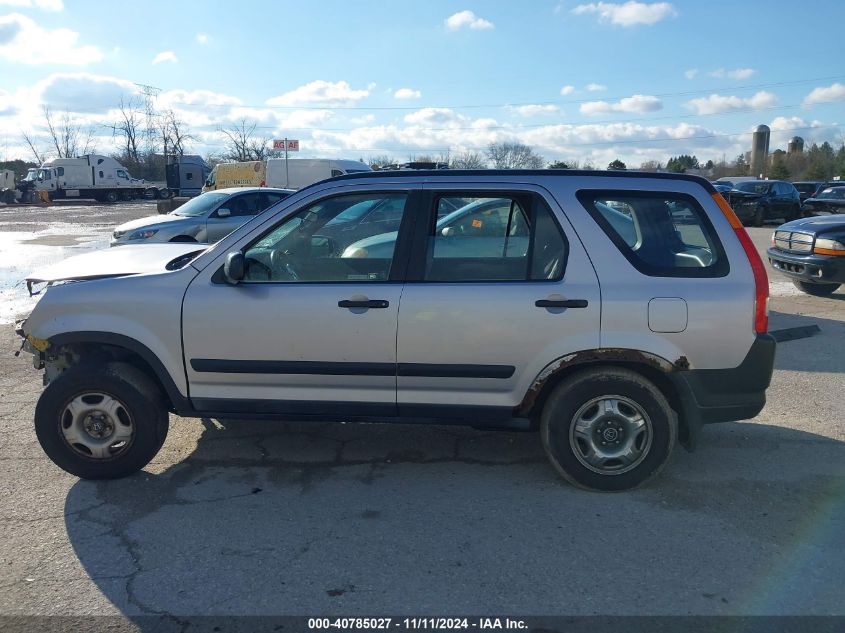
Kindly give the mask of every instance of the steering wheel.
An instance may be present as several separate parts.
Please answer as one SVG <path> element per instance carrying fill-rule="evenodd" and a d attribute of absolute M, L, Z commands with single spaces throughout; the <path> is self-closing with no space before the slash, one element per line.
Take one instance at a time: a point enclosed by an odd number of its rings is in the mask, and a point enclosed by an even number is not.
<path fill-rule="evenodd" d="M 299 276 L 290 263 L 289 259 L 283 251 L 274 249 L 271 252 L 270 260 L 272 269 L 278 271 L 284 271 L 293 282 L 299 280 Z"/>

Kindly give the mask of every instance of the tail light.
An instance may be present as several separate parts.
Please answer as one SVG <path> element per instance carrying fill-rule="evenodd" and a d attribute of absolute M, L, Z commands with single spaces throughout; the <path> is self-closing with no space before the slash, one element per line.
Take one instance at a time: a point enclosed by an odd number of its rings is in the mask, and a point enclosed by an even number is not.
<path fill-rule="evenodd" d="M 720 193 L 714 193 L 713 198 L 734 230 L 743 248 L 751 266 L 755 283 L 754 329 L 757 334 L 765 334 L 768 330 L 768 311 L 769 289 L 767 274 L 763 262 L 741 222 Z"/>

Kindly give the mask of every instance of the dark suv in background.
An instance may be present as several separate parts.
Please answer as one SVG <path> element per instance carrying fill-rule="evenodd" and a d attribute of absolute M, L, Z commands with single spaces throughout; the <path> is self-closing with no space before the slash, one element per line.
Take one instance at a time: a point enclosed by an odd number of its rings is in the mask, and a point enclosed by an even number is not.
<path fill-rule="evenodd" d="M 763 225 L 765 221 L 772 219 L 781 219 L 788 221 L 801 217 L 801 202 L 799 192 L 793 184 L 785 181 L 761 180 L 737 182 L 733 189 L 727 195 L 729 203 L 743 224 L 751 224 L 758 227 Z"/>

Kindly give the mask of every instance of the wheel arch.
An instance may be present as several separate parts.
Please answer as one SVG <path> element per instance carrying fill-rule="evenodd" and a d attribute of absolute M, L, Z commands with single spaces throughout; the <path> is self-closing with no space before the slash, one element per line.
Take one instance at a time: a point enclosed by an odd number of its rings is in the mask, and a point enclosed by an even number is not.
<path fill-rule="evenodd" d="M 167 397 L 169 409 L 175 413 L 188 414 L 192 409 L 189 399 L 182 395 L 173 379 L 160 359 L 144 344 L 130 337 L 110 332 L 88 331 L 82 331 L 57 334 L 49 338 L 50 348 L 71 347 L 80 353 L 80 362 L 110 360 L 118 360 L 129 362 L 142 371 L 158 384 Z"/>
<path fill-rule="evenodd" d="M 618 348 L 606 348 L 583 351 L 560 358 L 547 365 L 534 380 L 517 408 L 517 415 L 531 418 L 535 426 L 546 401 L 554 389 L 567 378 L 583 370 L 604 367 L 622 367 L 640 374 L 655 384 L 678 415 L 678 431 L 681 444 L 690 451 L 695 447 L 701 425 L 691 407 L 688 406 L 688 394 L 684 393 L 681 381 L 672 380 L 672 374 L 690 368 L 687 359 L 682 356 L 674 363 L 654 354 L 637 350 Z"/>

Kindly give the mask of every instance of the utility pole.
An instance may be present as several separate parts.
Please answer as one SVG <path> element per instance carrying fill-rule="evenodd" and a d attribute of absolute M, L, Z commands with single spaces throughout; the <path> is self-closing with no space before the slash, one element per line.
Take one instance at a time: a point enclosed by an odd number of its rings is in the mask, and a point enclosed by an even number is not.
<path fill-rule="evenodd" d="M 144 98 L 146 125 L 145 133 L 147 149 L 148 153 L 152 153 L 154 146 L 154 141 L 156 133 L 156 120 L 155 99 L 161 91 L 160 88 L 144 84 L 136 83 L 136 84 Z M 166 147 L 165 149 L 165 161 L 166 159 Z"/>

